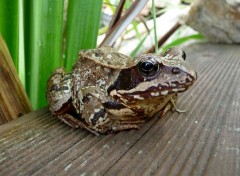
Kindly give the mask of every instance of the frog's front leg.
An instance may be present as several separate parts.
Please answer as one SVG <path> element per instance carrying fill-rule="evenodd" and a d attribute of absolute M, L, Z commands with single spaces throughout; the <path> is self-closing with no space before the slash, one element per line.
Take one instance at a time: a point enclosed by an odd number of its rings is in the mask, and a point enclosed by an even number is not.
<path fill-rule="evenodd" d="M 179 113 L 184 113 L 187 111 L 185 110 L 181 110 L 176 107 L 176 103 L 178 96 L 177 94 L 174 94 L 171 98 L 170 100 L 166 105 L 161 111 L 160 113 L 160 117 L 164 116 L 169 110 L 173 111 L 177 111 Z"/>
<path fill-rule="evenodd" d="M 174 94 L 171 98 L 170 100 L 160 112 L 160 115 L 159 116 L 161 117 L 165 115 L 169 110 L 176 111 L 177 111 L 175 107 L 175 104 L 177 100 L 178 96 L 177 94 Z"/>
<path fill-rule="evenodd" d="M 79 90 L 77 94 L 81 94 L 82 98 L 82 106 L 85 106 L 83 107 L 78 107 L 77 104 L 73 104 L 75 108 L 79 108 L 84 109 L 81 114 L 81 118 L 84 122 L 84 124 L 83 128 L 88 129 L 89 131 L 93 130 L 97 132 L 102 134 L 125 130 L 130 129 L 138 129 L 140 124 L 144 123 L 143 122 L 142 120 L 137 120 L 133 121 L 129 120 L 121 120 L 121 118 L 119 118 L 115 117 L 108 112 L 103 105 L 108 99 L 105 95 L 103 90 L 100 88 L 96 86 L 92 86 L 88 87 L 85 87 Z M 73 121 L 73 126 L 78 124 L 74 120 L 70 122 L 72 123 Z M 80 109 L 75 111 L 80 113 Z M 75 100 L 78 101 L 80 100 Z"/>

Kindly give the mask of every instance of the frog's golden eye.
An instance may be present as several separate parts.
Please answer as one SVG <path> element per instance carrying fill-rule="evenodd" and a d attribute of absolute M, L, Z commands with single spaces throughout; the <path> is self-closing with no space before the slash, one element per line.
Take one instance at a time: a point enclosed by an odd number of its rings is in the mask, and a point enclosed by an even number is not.
<path fill-rule="evenodd" d="M 143 59 L 139 62 L 138 66 L 140 73 L 141 73 L 145 76 L 152 76 L 159 72 L 159 65 L 157 61 L 152 58 L 148 59 Z"/>

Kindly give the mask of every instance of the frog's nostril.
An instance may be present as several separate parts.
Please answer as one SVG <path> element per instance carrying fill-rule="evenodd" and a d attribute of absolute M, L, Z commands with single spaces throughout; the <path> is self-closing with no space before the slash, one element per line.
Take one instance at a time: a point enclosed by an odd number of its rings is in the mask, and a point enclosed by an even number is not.
<path fill-rule="evenodd" d="M 186 59 L 186 54 L 183 50 L 182 52 L 182 57 L 185 61 Z"/>
<path fill-rule="evenodd" d="M 177 74 L 179 74 L 181 70 L 177 67 L 173 67 L 172 69 L 172 73 Z"/>

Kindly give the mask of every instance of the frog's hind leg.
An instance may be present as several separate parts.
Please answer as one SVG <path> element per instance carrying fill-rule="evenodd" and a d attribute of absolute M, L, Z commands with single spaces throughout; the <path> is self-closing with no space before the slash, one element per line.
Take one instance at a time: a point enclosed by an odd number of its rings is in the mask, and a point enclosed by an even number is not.
<path fill-rule="evenodd" d="M 100 134 L 95 131 L 89 128 L 86 123 L 76 118 L 69 114 L 64 114 L 56 116 L 60 119 L 65 123 L 71 127 L 76 128 L 83 128 L 87 130 L 96 135 L 98 135 Z"/>
<path fill-rule="evenodd" d="M 114 124 L 111 124 L 111 131 L 114 132 L 126 130 L 137 129 L 139 129 L 141 124 L 145 123 L 146 121 L 147 120 L 139 119 L 141 120 L 127 121 L 128 120 L 124 121 L 117 121 L 112 123 Z"/>
<path fill-rule="evenodd" d="M 55 112 L 60 110 L 63 105 L 69 101 L 70 101 L 71 97 L 71 85 L 72 81 L 71 80 L 71 76 L 65 72 L 66 71 L 62 68 L 57 68 L 52 74 L 48 80 L 47 87 L 47 100 L 50 106 L 50 109 L 54 115 L 55 113 Z"/>
<path fill-rule="evenodd" d="M 106 134 L 120 131 L 134 129 L 139 129 L 140 125 L 144 123 L 146 121 L 142 119 L 138 120 L 122 120 L 114 119 L 111 114 L 109 114 L 102 106 L 102 108 L 95 110 L 94 114 L 91 115 L 89 119 L 90 122 L 88 127 L 102 134 Z"/>
<path fill-rule="evenodd" d="M 48 80 L 47 86 L 48 84 L 47 91 L 47 92 L 51 92 L 50 93 L 54 91 L 56 91 L 57 88 L 61 86 L 59 85 L 62 85 L 67 82 L 70 77 L 69 77 L 64 68 L 60 67 L 61 68 L 58 68 L 53 72 Z"/>

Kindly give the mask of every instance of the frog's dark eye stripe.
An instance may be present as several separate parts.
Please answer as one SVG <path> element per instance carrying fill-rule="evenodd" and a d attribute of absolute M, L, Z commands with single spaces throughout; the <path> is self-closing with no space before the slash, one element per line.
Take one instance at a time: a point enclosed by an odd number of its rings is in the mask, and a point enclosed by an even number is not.
<path fill-rule="evenodd" d="M 139 62 L 138 67 L 140 72 L 145 76 L 152 76 L 156 74 L 159 70 L 159 65 L 154 59 L 150 58 L 151 59 L 144 59 Z"/>

